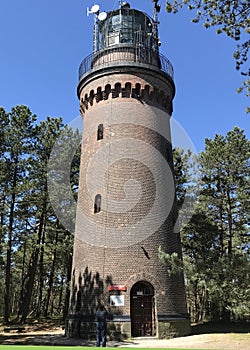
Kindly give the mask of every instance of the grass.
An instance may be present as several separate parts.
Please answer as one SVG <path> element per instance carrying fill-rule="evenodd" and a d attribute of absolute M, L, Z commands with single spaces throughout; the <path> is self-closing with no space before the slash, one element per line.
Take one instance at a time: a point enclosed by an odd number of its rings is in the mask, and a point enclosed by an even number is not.
<path fill-rule="evenodd" d="M 18 345 L 0 345 L 0 350 L 44 350 L 42 349 L 49 350 L 76 350 L 77 347 L 82 347 L 80 348 L 95 350 L 99 349 L 101 348 L 93 347 L 73 346 L 43 346 L 45 345 L 38 346 Z M 129 347 L 131 348 L 120 348 L 120 346 L 119 349 L 128 350 L 149 350 L 148 348 L 139 348 L 141 349 Z M 178 348 L 169 348 L 165 350 L 185 350 L 185 348 L 182 349 Z M 106 349 L 111 350 L 117 350 L 118 348 L 114 347 L 109 347 Z M 150 350 L 164 350 L 161 348 L 151 348 Z M 198 349 L 201 350 L 208 350 L 206 349 Z"/>

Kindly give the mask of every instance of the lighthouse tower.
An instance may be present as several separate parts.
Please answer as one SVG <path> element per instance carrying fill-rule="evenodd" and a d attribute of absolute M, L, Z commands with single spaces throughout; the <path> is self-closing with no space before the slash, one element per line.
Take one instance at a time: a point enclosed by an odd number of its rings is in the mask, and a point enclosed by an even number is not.
<path fill-rule="evenodd" d="M 172 66 L 168 59 L 159 52 L 160 41 L 158 35 L 158 14 L 160 7 L 157 0 L 153 0 L 154 10 L 153 18 L 138 10 L 132 8 L 128 2 L 121 3 L 119 8 L 110 12 L 100 12 L 99 5 L 94 5 L 89 12 L 95 16 L 93 53 L 84 59 L 80 66 L 77 92 L 80 102 L 80 108 L 84 123 L 74 248 L 71 291 L 69 312 L 66 322 L 66 333 L 68 337 L 92 338 L 95 332 L 95 312 L 99 302 L 104 305 L 109 315 L 107 325 L 109 339 L 130 337 L 153 336 L 160 338 L 189 334 L 189 321 L 186 305 L 183 273 L 169 274 L 169 268 L 158 259 L 159 248 L 168 254 L 177 253 L 181 259 L 181 244 L 178 230 L 171 141 L 169 120 L 172 112 L 172 102 L 175 92 Z"/>

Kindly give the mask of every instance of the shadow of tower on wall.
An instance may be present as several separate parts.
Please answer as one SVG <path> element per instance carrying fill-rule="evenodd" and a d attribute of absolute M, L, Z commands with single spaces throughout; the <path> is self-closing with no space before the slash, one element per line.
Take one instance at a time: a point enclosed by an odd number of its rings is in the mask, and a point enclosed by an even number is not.
<path fill-rule="evenodd" d="M 100 278 L 100 274 L 97 272 L 94 274 L 86 267 L 83 273 L 79 273 L 78 277 L 74 268 L 72 278 L 72 289 L 70 301 L 69 315 L 73 316 L 74 320 L 77 324 L 77 327 L 70 327 L 71 319 L 67 317 L 66 322 L 68 324 L 68 328 L 66 336 L 70 337 L 81 338 L 81 322 L 83 319 L 86 323 L 88 317 L 88 321 L 94 322 L 95 314 L 97 306 L 101 301 L 101 296 L 103 295 L 104 287 L 104 283 Z"/>

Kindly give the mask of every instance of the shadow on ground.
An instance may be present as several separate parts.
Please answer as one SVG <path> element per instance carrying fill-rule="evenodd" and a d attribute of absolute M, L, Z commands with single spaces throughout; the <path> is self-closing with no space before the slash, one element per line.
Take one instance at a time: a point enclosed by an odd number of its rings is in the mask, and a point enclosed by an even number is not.
<path fill-rule="evenodd" d="M 207 322 L 209 323 L 200 324 L 192 326 L 191 331 L 193 336 L 194 335 L 201 334 L 222 333 L 250 333 L 250 322 L 226 322 L 228 323 L 222 322 Z"/>
<path fill-rule="evenodd" d="M 88 341 L 81 339 L 66 338 L 61 327 L 57 327 L 57 334 L 52 327 L 49 329 L 45 327 L 42 331 L 41 327 L 35 327 L 34 333 L 29 333 L 30 329 L 22 333 L 0 333 L 0 344 L 5 345 L 48 345 L 79 346 L 95 346 L 95 340 Z M 218 333 L 250 333 L 250 322 L 225 323 L 217 322 L 212 322 L 192 326 L 192 331 L 191 335 L 202 335 Z M 162 346 L 158 346 L 158 342 L 153 346 L 156 339 L 149 337 L 146 344 L 144 339 L 138 338 L 123 342 L 113 341 L 108 341 L 108 347 L 127 347 L 131 346 L 138 347 L 142 346 L 143 347 L 163 347 L 164 343 Z M 185 337 L 187 342 L 187 338 L 194 338 L 192 337 Z M 40 330 L 37 333 L 37 328 Z M 246 346 L 241 349 L 246 349 Z"/>
<path fill-rule="evenodd" d="M 52 335 L 50 334 L 39 335 L 11 334 L 11 336 L 7 335 L 0 334 L 0 344 L 5 345 L 31 345 L 64 346 L 84 346 L 95 347 L 95 340 L 89 340 L 89 341 L 81 339 L 66 338 L 63 334 Z M 124 341 L 108 341 L 108 347 L 119 347 L 129 345 L 138 344 L 132 340 L 128 342 Z"/>

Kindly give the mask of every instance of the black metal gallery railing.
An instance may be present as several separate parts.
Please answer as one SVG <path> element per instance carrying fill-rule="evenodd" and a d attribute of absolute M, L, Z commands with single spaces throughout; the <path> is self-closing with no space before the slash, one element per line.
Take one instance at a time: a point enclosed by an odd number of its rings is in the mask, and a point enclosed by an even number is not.
<path fill-rule="evenodd" d="M 174 74 L 173 67 L 170 61 L 163 55 L 150 49 L 131 46 L 121 47 L 123 46 L 119 46 L 111 48 L 105 49 L 89 55 L 83 60 L 79 68 L 79 81 L 82 77 L 82 76 L 93 69 L 97 69 L 101 66 L 121 64 L 123 63 L 130 64 L 134 62 L 139 63 L 150 65 L 161 70 L 169 75 L 173 80 Z"/>

